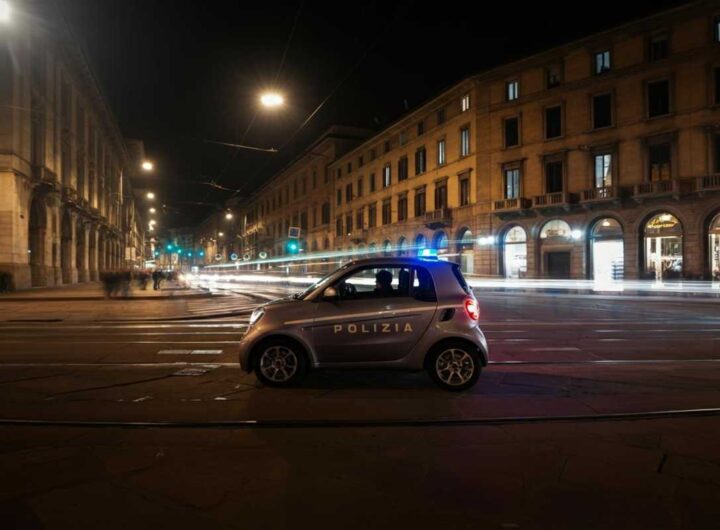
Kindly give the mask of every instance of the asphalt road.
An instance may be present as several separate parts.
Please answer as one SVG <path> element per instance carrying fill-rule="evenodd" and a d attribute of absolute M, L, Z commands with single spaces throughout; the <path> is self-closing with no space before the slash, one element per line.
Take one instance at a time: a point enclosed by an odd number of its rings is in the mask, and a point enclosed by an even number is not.
<path fill-rule="evenodd" d="M 0 518 L 15 528 L 80 528 L 159 527 L 261 528 L 360 527 L 548 528 L 715 528 L 720 516 L 720 417 L 713 412 L 698 417 L 682 411 L 720 408 L 720 303 L 606 300 L 591 297 L 525 296 L 480 293 L 482 326 L 489 340 L 492 362 L 475 388 L 460 395 L 437 390 L 426 375 L 373 372 L 320 372 L 311 375 L 302 387 L 283 391 L 265 388 L 238 369 L 234 350 L 248 317 L 158 322 L 72 323 L 6 322 L 0 325 L 0 419 L 51 421 L 45 426 L 0 425 Z M 104 427 L 55 425 L 51 422 L 112 422 Z M 636 413 L 669 414 L 662 417 L 632 417 Z M 148 422 L 155 427 L 133 427 L 130 422 Z"/>

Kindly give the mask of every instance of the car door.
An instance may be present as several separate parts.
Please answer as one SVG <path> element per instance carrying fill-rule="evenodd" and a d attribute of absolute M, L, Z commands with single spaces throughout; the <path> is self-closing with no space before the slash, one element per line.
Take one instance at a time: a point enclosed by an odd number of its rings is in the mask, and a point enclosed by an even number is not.
<path fill-rule="evenodd" d="M 413 297 L 416 271 L 414 267 L 393 265 L 374 265 L 356 268 L 333 285 L 339 293 L 337 298 L 320 300 L 313 325 L 313 342 L 319 363 L 366 363 L 394 361 L 407 355 L 422 336 L 432 320 L 438 303 L 433 298 Z M 377 278 L 387 278 L 389 272 L 391 278 L 386 286 L 380 285 Z"/>

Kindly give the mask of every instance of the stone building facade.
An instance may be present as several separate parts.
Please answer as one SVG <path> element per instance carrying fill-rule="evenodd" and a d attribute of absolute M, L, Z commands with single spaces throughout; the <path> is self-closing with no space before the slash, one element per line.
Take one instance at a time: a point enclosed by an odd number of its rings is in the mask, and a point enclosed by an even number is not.
<path fill-rule="evenodd" d="M 0 271 L 12 273 L 15 287 L 50 286 L 97 280 L 101 270 L 131 266 L 142 263 L 144 244 L 144 223 L 133 199 L 130 181 L 140 162 L 129 157 L 123 138 L 91 72 L 86 59 L 67 28 L 56 21 L 53 25 L 41 24 L 41 14 L 36 14 L 4 32 L 0 46 L 0 228 Z"/>
<path fill-rule="evenodd" d="M 262 190 L 242 204 L 249 221 L 238 229 L 251 256 L 261 247 L 272 256 L 283 255 L 282 238 L 295 212 L 309 211 L 330 197 L 330 227 L 325 223 L 307 231 L 309 251 L 329 249 L 349 257 L 376 254 L 408 254 L 432 247 L 474 275 L 514 278 L 596 278 L 720 279 L 720 4 L 715 1 L 700 1 L 576 41 L 465 79 L 348 151 L 327 159 L 329 180 L 315 196 L 292 195 L 293 179 L 303 172 L 298 167 L 273 178 Z"/>

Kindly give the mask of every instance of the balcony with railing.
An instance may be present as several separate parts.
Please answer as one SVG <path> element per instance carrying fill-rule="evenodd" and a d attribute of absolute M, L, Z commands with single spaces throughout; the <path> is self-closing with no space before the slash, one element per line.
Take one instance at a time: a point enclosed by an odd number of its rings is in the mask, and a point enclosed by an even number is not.
<path fill-rule="evenodd" d="M 618 186 L 605 186 L 603 187 L 599 187 L 587 189 L 582 191 L 580 197 L 580 202 L 584 204 L 606 202 L 620 199 L 620 190 Z"/>
<path fill-rule="evenodd" d="M 427 227 L 433 229 L 434 229 L 452 225 L 452 210 L 449 208 L 442 208 L 429 211 L 424 214 L 424 222 Z"/>
<path fill-rule="evenodd" d="M 711 175 L 706 175 L 697 177 L 696 184 L 696 189 L 700 192 L 707 191 L 720 190 L 720 174 L 713 174 Z"/>
<path fill-rule="evenodd" d="M 566 192 L 556 192 L 537 196 L 534 196 L 532 200 L 532 207 L 536 209 L 555 208 L 568 208 L 571 203 L 573 198 L 572 195 Z"/>
<path fill-rule="evenodd" d="M 493 211 L 497 213 L 505 213 L 520 212 L 529 208 L 531 204 L 531 200 L 521 197 L 515 198 L 507 198 L 493 201 Z"/>
<path fill-rule="evenodd" d="M 641 200 L 649 198 L 674 197 L 678 198 L 681 194 L 690 193 L 695 190 L 696 179 L 669 179 L 665 180 L 658 180 L 639 183 L 634 186 L 633 197 L 637 200 Z"/>

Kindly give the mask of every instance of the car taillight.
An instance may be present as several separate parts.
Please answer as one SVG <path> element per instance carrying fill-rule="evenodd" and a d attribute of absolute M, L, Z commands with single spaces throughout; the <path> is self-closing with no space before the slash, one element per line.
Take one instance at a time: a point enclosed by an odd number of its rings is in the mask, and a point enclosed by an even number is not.
<path fill-rule="evenodd" d="M 479 308 L 478 304 L 476 300 L 472 298 L 465 299 L 465 309 L 467 314 L 471 319 L 476 321 L 479 320 Z"/>

